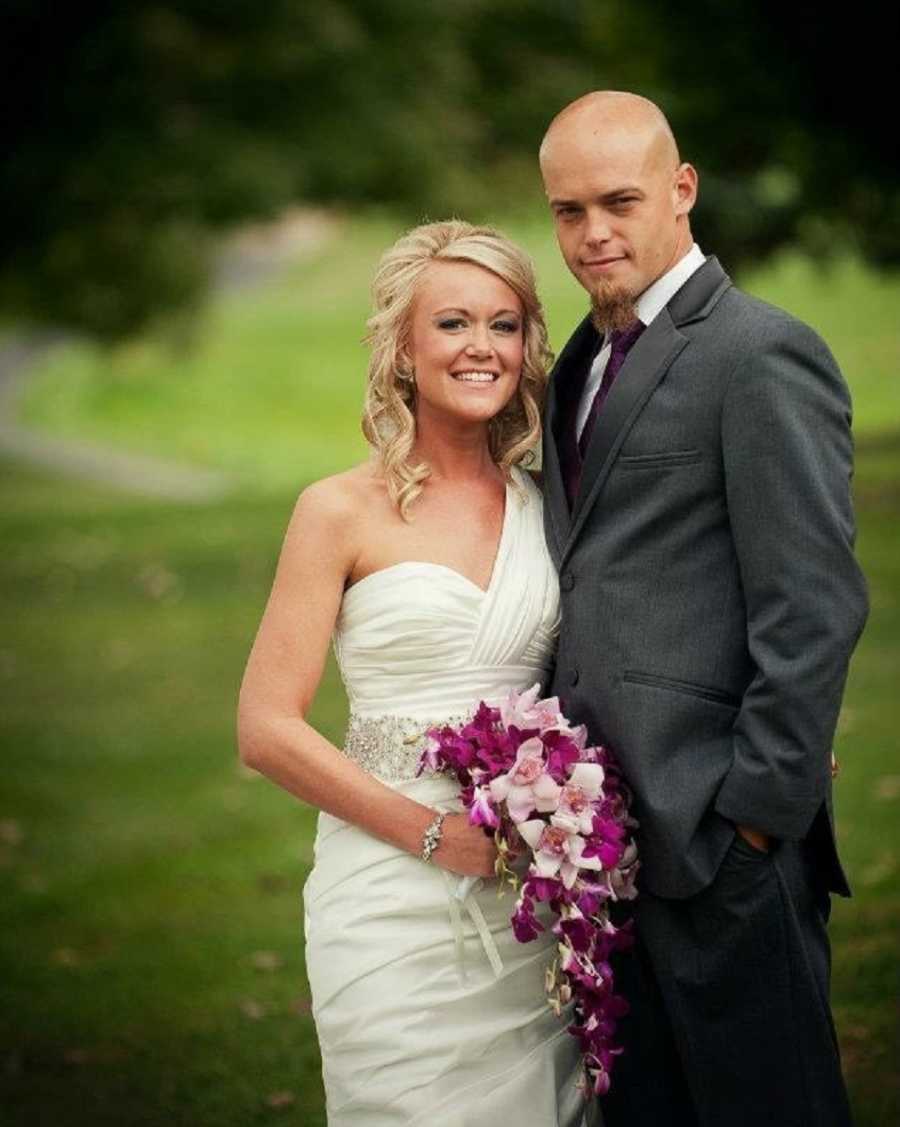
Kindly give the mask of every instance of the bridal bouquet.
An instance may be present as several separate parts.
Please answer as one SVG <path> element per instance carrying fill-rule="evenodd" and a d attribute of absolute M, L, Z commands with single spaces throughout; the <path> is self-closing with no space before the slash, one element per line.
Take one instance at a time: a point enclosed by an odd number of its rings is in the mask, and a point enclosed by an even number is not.
<path fill-rule="evenodd" d="M 510 922 L 519 942 L 530 942 L 544 929 L 534 913 L 535 902 L 548 902 L 555 919 L 552 930 L 558 940 L 558 955 L 547 973 L 547 995 L 557 1015 L 572 1000 L 574 1019 L 568 1030 L 580 1041 L 587 1090 L 600 1095 L 608 1091 L 614 1058 L 622 1051 L 613 1041 L 618 1019 L 629 1009 L 626 1000 L 615 992 L 609 955 L 632 944 L 630 923 L 617 928 L 609 919 L 609 902 L 635 898 L 636 850 L 630 831 L 636 824 L 628 814 L 629 794 L 608 749 L 588 745 L 584 726 L 572 727 L 560 711 L 558 698 L 539 699 L 539 685 L 523 692 L 512 691 L 498 709 L 481 702 L 472 720 L 463 726 L 429 729 L 418 771 L 445 771 L 456 775 L 471 822 L 494 832 L 499 854 L 496 871 L 504 884 L 508 883 L 519 893 Z M 509 865 L 525 848 L 531 858 L 523 881 Z"/>

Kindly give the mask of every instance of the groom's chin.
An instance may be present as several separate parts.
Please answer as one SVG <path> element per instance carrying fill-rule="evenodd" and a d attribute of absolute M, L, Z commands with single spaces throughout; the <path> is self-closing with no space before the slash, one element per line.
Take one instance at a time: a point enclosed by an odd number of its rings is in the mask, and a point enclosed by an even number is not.
<path fill-rule="evenodd" d="M 604 334 L 611 331 L 626 329 L 636 318 L 635 297 L 625 289 L 618 287 L 599 286 L 591 296 L 591 321 L 598 333 Z"/>

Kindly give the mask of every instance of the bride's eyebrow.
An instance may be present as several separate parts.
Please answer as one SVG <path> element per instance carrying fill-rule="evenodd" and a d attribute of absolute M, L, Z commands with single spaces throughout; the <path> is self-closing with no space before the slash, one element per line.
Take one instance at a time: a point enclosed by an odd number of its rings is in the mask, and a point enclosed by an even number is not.
<path fill-rule="evenodd" d="M 433 313 L 434 317 L 445 316 L 449 314 L 461 314 L 467 317 L 471 316 L 470 310 L 460 307 L 448 307 L 450 308 L 440 309 Z M 493 313 L 491 319 L 501 316 L 506 316 L 521 317 L 520 313 L 511 309 L 502 309 Z"/>

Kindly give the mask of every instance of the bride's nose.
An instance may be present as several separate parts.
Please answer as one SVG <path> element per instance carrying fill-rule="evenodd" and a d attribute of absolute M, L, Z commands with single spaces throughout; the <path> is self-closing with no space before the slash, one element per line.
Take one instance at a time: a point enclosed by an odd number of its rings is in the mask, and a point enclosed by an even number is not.
<path fill-rule="evenodd" d="M 491 342 L 487 328 L 476 328 L 466 346 L 466 353 L 473 358 L 492 355 L 493 351 L 493 346 Z"/>

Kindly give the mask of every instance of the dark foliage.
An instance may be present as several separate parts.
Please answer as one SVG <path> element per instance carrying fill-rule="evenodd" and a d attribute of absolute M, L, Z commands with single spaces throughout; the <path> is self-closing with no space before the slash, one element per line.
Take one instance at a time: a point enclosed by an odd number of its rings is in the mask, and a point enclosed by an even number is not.
<path fill-rule="evenodd" d="M 900 263 L 900 173 L 891 129 L 882 124 L 896 28 L 857 5 L 852 13 L 744 0 L 691 0 L 674 7 L 657 0 L 458 0 L 449 6 L 406 0 L 191 0 L 180 3 L 116 0 L 64 6 L 14 0 L 5 6 L 2 64 L 7 122 L 0 195 L 3 213 L 0 306 L 7 316 L 68 325 L 113 339 L 134 332 L 155 316 L 191 306 L 208 280 L 211 233 L 245 218 L 271 215 L 296 199 L 355 207 L 386 203 L 408 218 L 519 209 L 541 199 L 534 156 L 545 126 L 562 104 L 591 88 L 632 88 L 658 100 L 670 115 L 684 152 L 701 170 L 702 200 L 696 217 L 699 240 L 734 269 L 793 241 L 823 252 L 851 240 L 875 263 Z"/>

